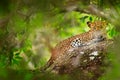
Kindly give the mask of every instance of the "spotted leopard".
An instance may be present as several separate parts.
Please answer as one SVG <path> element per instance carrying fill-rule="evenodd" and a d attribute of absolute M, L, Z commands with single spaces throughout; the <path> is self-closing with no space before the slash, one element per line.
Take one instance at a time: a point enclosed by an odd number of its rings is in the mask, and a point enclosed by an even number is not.
<path fill-rule="evenodd" d="M 106 33 L 105 28 L 106 30 L 106 25 L 107 25 L 105 21 L 97 21 L 93 22 L 87 22 L 87 24 L 90 29 L 89 31 L 81 34 L 76 35 L 64 40 L 57 44 L 55 48 L 53 50 L 50 60 L 48 62 L 49 65 L 53 63 L 55 59 L 59 57 L 59 55 L 63 54 L 61 55 L 63 55 L 69 50 L 73 48 L 85 46 L 89 45 L 95 42 L 100 41 L 106 38 Z"/>

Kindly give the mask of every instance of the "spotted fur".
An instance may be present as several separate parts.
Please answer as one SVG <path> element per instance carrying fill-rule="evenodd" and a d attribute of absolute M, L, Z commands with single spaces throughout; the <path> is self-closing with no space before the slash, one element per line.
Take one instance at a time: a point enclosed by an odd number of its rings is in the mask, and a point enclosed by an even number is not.
<path fill-rule="evenodd" d="M 74 47 L 79 47 L 83 45 L 81 40 L 79 39 L 81 38 L 77 38 L 75 39 L 71 42 L 71 46 Z"/>

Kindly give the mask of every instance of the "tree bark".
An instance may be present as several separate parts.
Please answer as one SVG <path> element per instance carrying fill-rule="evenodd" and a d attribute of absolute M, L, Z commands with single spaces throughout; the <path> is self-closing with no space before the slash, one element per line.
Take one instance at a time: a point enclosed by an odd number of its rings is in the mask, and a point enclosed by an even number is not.
<path fill-rule="evenodd" d="M 72 75 L 74 73 L 79 73 L 76 75 L 80 75 L 78 76 L 86 79 L 82 79 L 83 80 L 96 80 L 96 78 L 98 78 L 101 74 L 102 76 L 103 70 L 101 70 L 101 68 L 104 64 L 104 58 L 106 57 L 107 51 L 107 47 L 113 43 L 113 41 L 111 40 L 102 40 L 104 41 L 97 42 L 86 46 L 75 48 L 73 48 L 68 51 L 63 55 L 60 55 L 54 62 L 47 70 L 48 70 L 55 73 L 60 74 L 70 74 Z M 91 78 L 90 74 L 94 75 Z M 80 80 L 81 80 L 81 79 L 80 77 Z"/>

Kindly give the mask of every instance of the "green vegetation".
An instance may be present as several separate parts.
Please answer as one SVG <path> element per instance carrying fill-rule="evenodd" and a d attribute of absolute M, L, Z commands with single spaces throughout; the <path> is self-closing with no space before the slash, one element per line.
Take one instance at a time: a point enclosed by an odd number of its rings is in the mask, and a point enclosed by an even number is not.
<path fill-rule="evenodd" d="M 4 0 L 0 2 L 0 80 L 52 80 L 56 80 L 57 77 L 58 79 L 59 80 L 73 80 L 67 75 L 65 75 L 61 76 L 49 73 L 44 73 L 39 70 L 41 67 L 45 65 L 47 61 L 50 57 L 51 50 L 56 44 L 62 40 L 74 35 L 81 33 L 86 32 L 90 29 L 88 28 L 86 22 L 89 21 L 102 20 L 106 20 L 106 22 L 108 22 L 107 30 L 108 38 L 110 39 L 114 39 L 114 47 L 110 47 L 108 50 L 108 55 L 105 61 L 107 64 L 105 68 L 105 74 L 98 80 L 120 80 L 120 62 L 119 64 L 120 59 L 119 56 L 120 56 L 119 52 L 120 44 L 120 22 L 119 24 L 120 18 L 120 1 L 118 0 L 85 0 L 87 1 L 82 0 L 76 1 L 78 0 Z"/>

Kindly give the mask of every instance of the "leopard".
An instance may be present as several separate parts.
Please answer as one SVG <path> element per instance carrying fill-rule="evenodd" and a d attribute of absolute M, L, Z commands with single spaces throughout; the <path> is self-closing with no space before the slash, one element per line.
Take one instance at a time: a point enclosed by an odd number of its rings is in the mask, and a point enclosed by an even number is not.
<path fill-rule="evenodd" d="M 107 22 L 105 21 L 93 21 L 95 22 L 88 21 L 87 24 L 90 29 L 90 30 L 81 34 L 77 34 L 77 35 L 71 37 L 59 42 L 52 51 L 51 57 L 50 58 L 48 62 L 47 63 L 47 67 L 51 66 L 50 65 L 54 63 L 54 62 L 60 55 L 64 55 L 67 51 L 72 50 L 74 48 L 82 47 L 85 46 L 90 45 L 94 43 L 99 42 L 107 38 L 106 31 Z"/>

